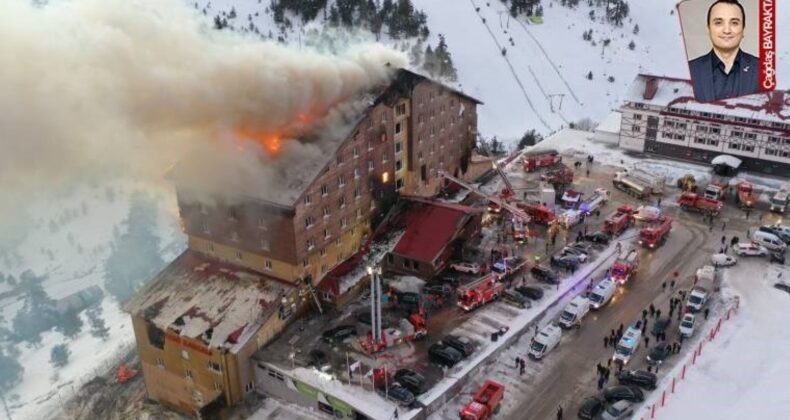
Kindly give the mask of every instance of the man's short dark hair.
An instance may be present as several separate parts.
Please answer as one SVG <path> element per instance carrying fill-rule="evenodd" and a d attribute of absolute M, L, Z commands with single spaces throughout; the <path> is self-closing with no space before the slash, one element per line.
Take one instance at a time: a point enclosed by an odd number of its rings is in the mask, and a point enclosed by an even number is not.
<path fill-rule="evenodd" d="M 744 28 L 746 25 L 746 20 L 744 7 L 740 4 L 738 0 L 716 0 L 709 8 L 707 14 L 707 25 L 710 26 L 710 21 L 711 11 L 715 5 L 722 3 L 726 4 L 735 5 L 740 9 L 742 16 L 742 24 Z"/>

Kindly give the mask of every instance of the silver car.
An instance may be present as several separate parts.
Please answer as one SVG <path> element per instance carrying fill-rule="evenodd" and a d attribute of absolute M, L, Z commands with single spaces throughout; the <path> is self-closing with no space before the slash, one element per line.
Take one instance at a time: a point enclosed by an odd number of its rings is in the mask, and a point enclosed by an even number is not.
<path fill-rule="evenodd" d="M 625 400 L 621 400 L 616 402 L 607 408 L 603 411 L 600 418 L 603 420 L 618 420 L 630 418 L 634 414 L 633 407 L 633 403 Z"/>

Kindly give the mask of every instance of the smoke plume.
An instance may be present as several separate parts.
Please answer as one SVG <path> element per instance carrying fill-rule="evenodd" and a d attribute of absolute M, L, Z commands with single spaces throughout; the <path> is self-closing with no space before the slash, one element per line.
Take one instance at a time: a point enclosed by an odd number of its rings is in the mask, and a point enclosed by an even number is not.
<path fill-rule="evenodd" d="M 30 0 L 4 0 L 0 6 L 0 58 L 0 124 L 3 150 L 0 154 L 0 211 L 29 191 L 41 191 L 74 181 L 117 172 L 160 180 L 167 168 L 187 154 L 196 155 L 209 165 L 213 162 L 232 165 L 239 148 L 232 135 L 239 129 L 285 134 L 282 163 L 275 159 L 264 160 L 267 165 L 283 165 L 300 159 L 300 153 L 318 153 L 316 148 L 290 142 L 287 135 L 313 124 L 328 124 L 325 117 L 345 113 L 334 109 L 362 93 L 387 81 L 393 69 L 407 65 L 405 55 L 378 44 L 351 45 L 333 56 L 308 49 L 296 49 L 231 32 L 213 30 L 211 21 L 179 1 L 141 0 L 54 0 L 44 5 L 32 5 Z M 322 117 L 320 122 L 304 123 L 304 115 Z M 250 156 L 243 156 L 243 165 L 254 166 Z M 270 175 L 284 168 L 270 168 L 262 175 Z"/>

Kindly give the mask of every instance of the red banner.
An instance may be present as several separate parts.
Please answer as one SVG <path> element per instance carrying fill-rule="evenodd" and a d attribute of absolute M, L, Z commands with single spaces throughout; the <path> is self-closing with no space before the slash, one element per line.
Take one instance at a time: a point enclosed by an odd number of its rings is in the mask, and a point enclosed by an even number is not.
<path fill-rule="evenodd" d="M 761 91 L 770 91 L 776 88 L 776 60 L 775 56 L 776 52 L 776 21 L 775 0 L 760 0 L 759 4 L 760 10 L 759 22 L 760 72 L 759 82 Z"/>

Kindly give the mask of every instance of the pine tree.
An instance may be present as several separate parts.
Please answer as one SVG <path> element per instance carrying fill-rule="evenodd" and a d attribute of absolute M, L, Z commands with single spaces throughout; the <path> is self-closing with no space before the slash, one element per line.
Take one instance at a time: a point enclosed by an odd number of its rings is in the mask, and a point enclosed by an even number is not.
<path fill-rule="evenodd" d="M 94 308 L 87 311 L 88 316 L 91 329 L 91 335 L 94 337 L 99 338 L 105 341 L 109 336 L 109 328 L 107 328 L 104 321 L 100 315 L 100 309 Z"/>
<path fill-rule="evenodd" d="M 629 43 L 628 47 L 630 50 L 634 50 L 636 45 L 635 46 L 635 42 L 633 40 Z"/>

